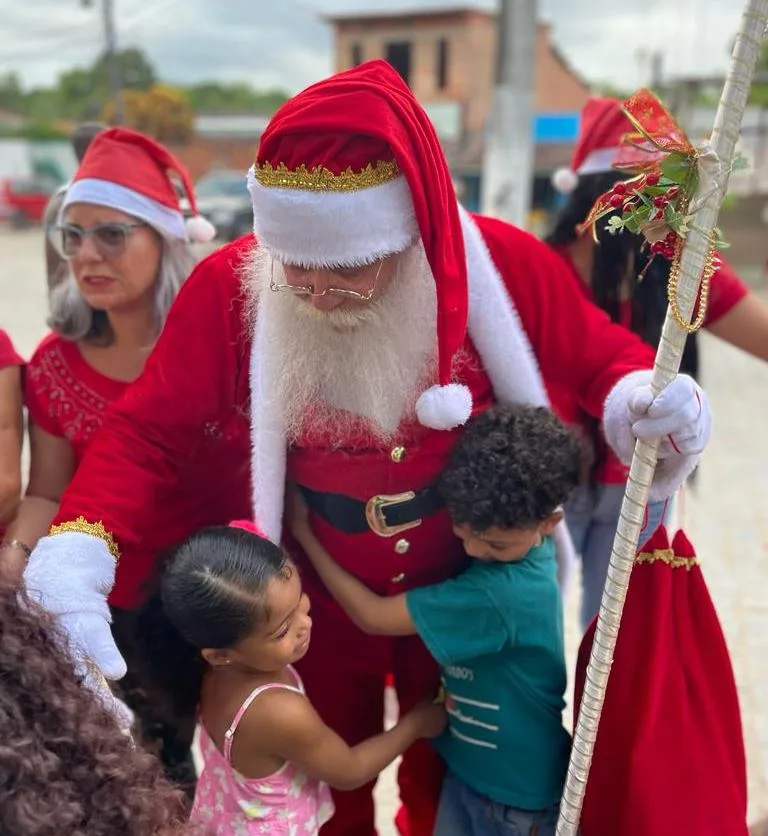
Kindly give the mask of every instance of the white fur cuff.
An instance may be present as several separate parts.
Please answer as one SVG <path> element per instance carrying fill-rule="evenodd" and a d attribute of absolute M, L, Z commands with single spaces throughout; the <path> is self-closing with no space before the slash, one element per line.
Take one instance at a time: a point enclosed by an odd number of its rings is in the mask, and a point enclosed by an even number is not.
<path fill-rule="evenodd" d="M 577 563 L 576 551 L 565 520 L 561 520 L 556 526 L 553 533 L 555 543 L 558 568 L 558 579 L 564 599 L 570 590 Z"/>
<path fill-rule="evenodd" d="M 607 440 L 624 465 L 630 465 L 634 451 L 636 439 L 632 432 L 632 420 L 628 405 L 630 395 L 638 388 L 650 383 L 652 376 L 652 370 L 641 370 L 626 375 L 617 382 L 606 398 L 603 413 L 603 420 L 604 432 Z"/>

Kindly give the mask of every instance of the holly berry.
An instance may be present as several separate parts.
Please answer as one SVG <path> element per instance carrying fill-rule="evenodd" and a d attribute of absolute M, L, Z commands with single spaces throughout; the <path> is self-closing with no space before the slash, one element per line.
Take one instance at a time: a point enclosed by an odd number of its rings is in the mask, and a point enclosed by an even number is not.
<path fill-rule="evenodd" d="M 651 244 L 651 252 L 655 255 L 664 255 L 665 245 L 663 241 L 657 241 Z"/>
<path fill-rule="evenodd" d="M 653 198 L 653 205 L 658 208 L 663 209 L 667 204 L 667 199 L 664 195 L 660 195 Z"/>
<path fill-rule="evenodd" d="M 609 202 L 610 206 L 617 208 L 621 206 L 624 201 L 624 197 L 619 194 L 614 194 L 610 197 Z"/>
<path fill-rule="evenodd" d="M 620 181 L 620 182 L 615 183 L 612 190 L 614 195 L 622 195 L 626 194 L 627 188 L 625 183 Z"/>
<path fill-rule="evenodd" d="M 660 174 L 656 172 L 651 172 L 646 175 L 645 181 L 647 185 L 652 186 L 657 185 L 660 179 Z"/>
<path fill-rule="evenodd" d="M 665 244 L 663 252 L 664 257 L 670 260 L 674 258 L 675 254 L 675 247 L 669 244 Z"/>
<path fill-rule="evenodd" d="M 679 188 L 675 186 L 668 188 L 666 194 L 667 198 L 672 199 L 676 198 L 679 194 Z"/>

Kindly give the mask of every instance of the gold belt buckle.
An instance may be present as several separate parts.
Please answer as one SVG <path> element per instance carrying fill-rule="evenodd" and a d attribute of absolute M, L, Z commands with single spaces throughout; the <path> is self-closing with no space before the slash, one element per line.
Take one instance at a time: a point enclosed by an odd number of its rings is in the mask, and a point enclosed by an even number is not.
<path fill-rule="evenodd" d="M 415 491 L 409 491 L 392 495 L 377 495 L 369 499 L 366 505 L 365 514 L 369 528 L 380 537 L 391 537 L 418 526 L 423 522 L 421 518 L 412 521 L 391 526 L 386 523 L 383 512 L 386 508 L 409 501 L 415 498 Z"/>

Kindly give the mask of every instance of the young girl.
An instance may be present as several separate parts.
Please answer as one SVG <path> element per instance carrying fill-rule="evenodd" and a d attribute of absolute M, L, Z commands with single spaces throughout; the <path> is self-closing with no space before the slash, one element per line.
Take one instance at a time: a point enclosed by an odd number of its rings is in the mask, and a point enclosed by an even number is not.
<path fill-rule="evenodd" d="M 122 733 L 110 711 L 81 684 L 71 659 L 61 650 L 65 638 L 59 635 L 49 615 L 30 602 L 15 584 L 2 579 L 0 583 L 0 833 L 27 836 L 167 836 L 196 833 L 186 829 L 182 794 L 165 781 L 161 764 Z"/>
<path fill-rule="evenodd" d="M 190 702 L 199 700 L 200 740 L 205 766 L 199 781 L 190 822 L 206 826 L 209 834 L 315 834 L 334 812 L 327 785 L 347 791 L 369 782 L 418 738 L 437 736 L 447 724 L 443 706 L 423 704 L 405 717 L 392 730 L 351 747 L 323 723 L 306 697 L 301 681 L 292 665 L 308 652 L 311 634 L 310 606 L 294 564 L 281 549 L 265 539 L 247 522 L 230 526 L 205 529 L 189 538 L 176 551 L 162 581 L 160 596 L 149 601 L 140 619 L 140 632 L 146 639 L 146 658 L 152 662 L 151 678 L 170 700 L 169 710 L 188 711 Z"/>

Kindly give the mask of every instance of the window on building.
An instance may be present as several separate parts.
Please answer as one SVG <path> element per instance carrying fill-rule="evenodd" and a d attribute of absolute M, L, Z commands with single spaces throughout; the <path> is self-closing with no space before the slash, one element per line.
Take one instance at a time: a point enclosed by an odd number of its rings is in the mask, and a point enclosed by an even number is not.
<path fill-rule="evenodd" d="M 359 43 L 353 43 L 351 46 L 351 66 L 355 67 L 363 63 L 363 54 L 362 45 Z"/>
<path fill-rule="evenodd" d="M 437 89 L 442 90 L 446 89 L 448 85 L 448 72 L 449 44 L 447 38 L 440 38 L 437 43 L 437 65 L 436 69 L 437 85 Z"/>
<path fill-rule="evenodd" d="M 406 84 L 410 85 L 411 57 L 411 43 L 406 40 L 401 42 L 392 42 L 386 45 L 386 59 L 401 76 Z"/>

